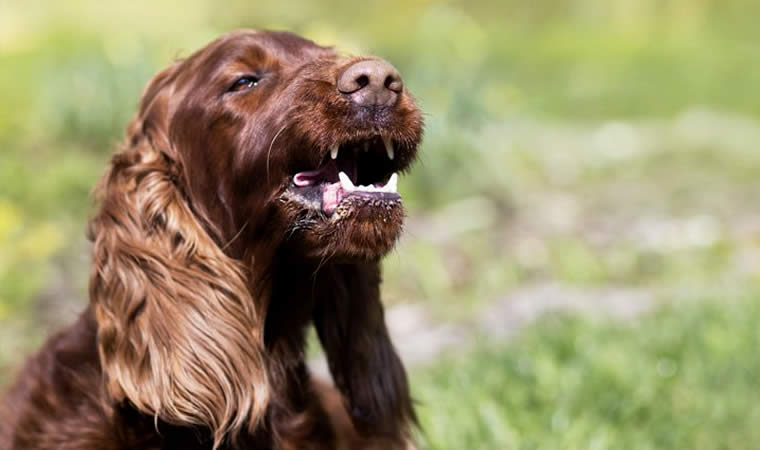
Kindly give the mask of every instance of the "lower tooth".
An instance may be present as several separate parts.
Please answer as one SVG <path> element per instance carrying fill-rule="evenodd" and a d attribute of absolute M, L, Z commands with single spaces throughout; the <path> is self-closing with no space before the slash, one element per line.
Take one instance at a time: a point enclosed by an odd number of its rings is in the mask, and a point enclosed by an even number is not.
<path fill-rule="evenodd" d="M 345 190 L 350 192 L 354 190 L 358 187 L 355 187 L 350 179 L 343 171 L 339 172 L 339 178 L 341 185 L 341 187 Z"/>
<path fill-rule="evenodd" d="M 384 191 L 389 192 L 396 193 L 397 191 L 397 185 L 398 177 L 396 173 L 393 173 L 390 178 L 388 182 L 383 189 Z"/>

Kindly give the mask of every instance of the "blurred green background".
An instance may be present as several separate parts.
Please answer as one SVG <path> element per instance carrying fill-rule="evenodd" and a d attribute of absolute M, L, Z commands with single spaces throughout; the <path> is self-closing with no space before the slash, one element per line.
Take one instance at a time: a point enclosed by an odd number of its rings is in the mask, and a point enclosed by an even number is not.
<path fill-rule="evenodd" d="M 420 165 L 399 183 L 410 213 L 406 236 L 386 262 L 384 291 L 391 328 L 409 368 L 423 426 L 420 443 L 428 449 L 755 449 L 760 438 L 760 288 L 760 143 L 760 3 L 754 0 L 586 0 L 241 2 L 212 0 L 104 2 L 92 0 L 30 2 L 0 0 L 0 384 L 8 381 L 16 364 L 52 329 L 70 322 L 85 303 L 88 257 L 83 225 L 93 208 L 89 193 L 135 109 L 141 89 L 152 74 L 227 30 L 243 27 L 287 29 L 350 52 L 378 54 L 395 63 L 426 113 L 427 131 Z"/>

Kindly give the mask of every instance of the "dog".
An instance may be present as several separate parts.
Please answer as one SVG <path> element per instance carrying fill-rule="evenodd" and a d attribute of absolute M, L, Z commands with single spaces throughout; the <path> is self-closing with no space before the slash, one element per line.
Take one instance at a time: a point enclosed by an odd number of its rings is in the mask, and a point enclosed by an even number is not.
<path fill-rule="evenodd" d="M 396 180 L 415 162 L 423 134 L 423 117 L 397 70 L 389 62 L 373 57 L 349 57 L 288 32 L 242 30 L 227 34 L 155 75 L 143 93 L 138 112 L 94 192 L 98 207 L 87 228 L 93 246 L 88 306 L 74 325 L 52 337 L 25 366 L 3 401 L 0 416 L 0 448 L 48 450 L 131 449 L 411 449 L 416 419 L 405 370 L 388 334 L 380 297 L 380 260 L 392 249 L 402 230 L 404 211 Z M 314 325 L 334 380 L 334 387 L 311 377 L 305 360 L 306 330 Z"/>

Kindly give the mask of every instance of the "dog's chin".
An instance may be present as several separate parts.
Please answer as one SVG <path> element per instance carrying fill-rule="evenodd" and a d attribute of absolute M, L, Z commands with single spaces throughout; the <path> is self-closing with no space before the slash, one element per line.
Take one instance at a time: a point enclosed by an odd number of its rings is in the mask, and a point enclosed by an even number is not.
<path fill-rule="evenodd" d="M 329 260 L 335 262 L 368 261 L 378 260 L 384 256 L 393 248 L 401 233 L 403 227 L 404 213 L 401 197 L 396 193 L 370 192 L 352 192 L 342 197 L 329 214 L 324 211 L 321 205 L 310 204 L 297 189 L 287 189 L 281 199 L 286 216 L 291 225 L 291 234 L 288 239 L 298 240 L 300 250 L 306 252 L 304 256 L 322 261 Z"/>
<path fill-rule="evenodd" d="M 396 194 L 392 195 L 379 194 L 375 195 L 352 194 L 341 201 L 331 219 L 332 235 L 328 246 L 330 251 L 338 257 L 356 259 L 371 260 L 378 259 L 384 256 L 392 249 L 400 235 L 403 227 L 404 212 L 400 197 Z"/>

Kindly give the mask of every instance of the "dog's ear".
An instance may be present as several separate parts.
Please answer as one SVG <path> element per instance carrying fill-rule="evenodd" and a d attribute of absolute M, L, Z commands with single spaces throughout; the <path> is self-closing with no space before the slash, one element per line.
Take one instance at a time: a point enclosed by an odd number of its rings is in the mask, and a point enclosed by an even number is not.
<path fill-rule="evenodd" d="M 228 432 L 243 428 L 253 429 L 265 413 L 268 404 L 269 388 L 263 338 L 263 315 L 248 290 L 246 269 L 225 254 L 196 215 L 185 190 L 179 154 L 172 146 L 167 133 L 174 79 L 182 63 L 178 63 L 156 76 L 146 89 L 138 117 L 129 125 L 126 145 L 114 157 L 96 192 L 99 210 L 90 223 L 89 236 L 93 243 L 93 267 L 90 280 L 90 300 L 98 325 L 98 349 L 110 396 L 116 401 L 127 401 L 143 412 L 171 423 L 204 425 L 212 429 L 217 447 Z"/>
<path fill-rule="evenodd" d="M 317 302 L 314 315 L 315 327 L 327 357 L 331 373 L 337 387 L 343 395 L 355 426 L 363 434 L 384 435 L 398 443 L 406 442 L 409 437 L 410 429 L 416 422 L 405 370 L 392 344 L 384 319 L 384 313 L 379 294 L 380 272 L 378 263 L 331 266 L 323 278 L 330 281 L 318 283 Z"/>

